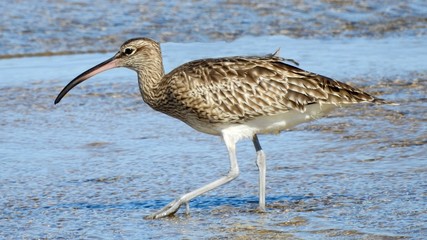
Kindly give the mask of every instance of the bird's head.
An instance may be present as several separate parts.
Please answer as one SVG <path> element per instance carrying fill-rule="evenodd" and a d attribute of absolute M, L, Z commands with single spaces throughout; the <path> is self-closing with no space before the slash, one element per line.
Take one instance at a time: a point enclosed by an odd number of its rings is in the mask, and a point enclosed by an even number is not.
<path fill-rule="evenodd" d="M 91 68 L 79 75 L 65 86 L 54 101 L 55 104 L 59 103 L 64 96 L 73 88 L 82 82 L 97 74 L 113 68 L 124 67 L 137 71 L 143 71 L 145 66 L 156 65 L 161 65 L 161 56 L 160 45 L 155 41 L 148 38 L 134 38 L 136 39 L 131 39 L 122 44 L 118 52 L 111 58 Z"/>

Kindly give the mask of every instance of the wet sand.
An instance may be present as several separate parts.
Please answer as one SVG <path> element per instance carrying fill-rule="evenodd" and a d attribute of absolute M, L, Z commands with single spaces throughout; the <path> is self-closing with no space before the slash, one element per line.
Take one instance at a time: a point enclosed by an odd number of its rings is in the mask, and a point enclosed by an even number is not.
<path fill-rule="evenodd" d="M 427 3 L 423 0 L 397 1 L 390 0 L 382 1 L 350 0 L 341 1 L 331 0 L 319 0 L 265 1 L 258 3 L 254 1 L 229 0 L 199 1 L 168 1 L 170 2 L 94 0 L 90 3 L 79 1 L 39 1 L 35 4 L 12 4 L 8 2 L 0 2 L 0 9 L 8 9 L 1 14 L 4 20 L 0 22 L 0 56 L 6 57 L 17 56 L 63 54 L 114 51 L 119 43 L 136 36 L 144 36 L 153 38 L 163 42 L 193 42 L 230 41 L 247 36 L 286 36 L 296 38 L 315 38 L 319 39 L 364 37 L 373 38 L 408 36 L 425 36 L 427 32 Z"/>

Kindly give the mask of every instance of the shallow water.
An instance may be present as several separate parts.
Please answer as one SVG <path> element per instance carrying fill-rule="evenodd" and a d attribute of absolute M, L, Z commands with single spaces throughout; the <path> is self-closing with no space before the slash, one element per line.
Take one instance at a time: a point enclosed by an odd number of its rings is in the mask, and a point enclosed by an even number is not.
<path fill-rule="evenodd" d="M 267 155 L 267 214 L 257 213 L 257 171 L 254 151 L 249 140 L 238 143 L 238 156 L 242 175 L 231 183 L 191 201 L 191 214 L 187 216 L 183 208 L 175 217 L 154 221 L 143 220 L 144 216 L 158 209 L 179 195 L 216 179 L 228 171 L 228 161 L 224 145 L 218 138 L 198 133 L 180 122 L 150 109 L 139 98 L 135 73 L 128 70 L 114 70 L 97 76 L 74 89 L 56 106 L 52 105 L 55 96 L 68 81 L 85 69 L 109 57 L 114 53 L 12 59 L 0 60 L 1 82 L 0 110 L 2 114 L 0 142 L 1 146 L 0 204 L 1 208 L 0 231 L 4 238 L 111 238 L 118 239 L 141 238 L 299 238 L 308 239 L 331 238 L 422 238 L 427 232 L 426 112 L 427 76 L 424 67 L 426 60 L 426 43 L 417 38 L 314 40 L 297 40 L 284 37 L 246 37 L 233 42 L 193 43 L 166 43 L 162 45 L 167 70 L 193 58 L 221 55 L 262 54 L 280 46 L 283 56 L 296 59 L 305 68 L 349 82 L 386 99 L 397 102 L 401 106 L 372 106 L 360 105 L 336 111 L 328 117 L 274 136 L 261 136 L 260 141 Z"/>
<path fill-rule="evenodd" d="M 228 239 L 402 239 L 423 239 L 427 234 L 427 44 L 425 40 L 426 4 L 422 1 L 391 1 L 386 4 L 369 1 L 292 1 L 277 4 L 243 4 L 238 1 L 201 1 L 160 3 L 129 1 L 125 5 L 113 0 L 107 4 L 95 1 L 90 5 L 77 1 L 42 1 L 29 13 L 27 4 L 8 5 L 0 25 L 0 77 L 0 239 Z M 375 95 L 401 104 L 397 106 L 378 106 L 358 105 L 335 111 L 327 117 L 276 135 L 259 136 L 267 157 L 267 213 L 256 213 L 258 188 L 254 149 L 250 140 L 238 143 L 238 153 L 241 175 L 231 183 L 190 201 L 190 215 L 186 215 L 184 207 L 174 217 L 152 221 L 142 219 L 182 194 L 216 179 L 228 171 L 228 161 L 225 147 L 219 138 L 199 133 L 179 121 L 152 110 L 143 103 L 138 92 L 135 73 L 126 69 L 116 69 L 101 74 L 76 87 L 56 107 L 52 102 L 63 86 L 84 70 L 112 56 L 123 39 L 141 35 L 161 39 L 166 71 L 187 61 L 199 58 L 235 55 L 264 55 L 280 48 L 280 56 L 297 60 L 302 68 L 360 87 Z M 68 52 L 74 55 L 24 58 L 13 57 L 31 54 L 47 55 Z M 109 53 L 76 54 L 91 51 Z"/>

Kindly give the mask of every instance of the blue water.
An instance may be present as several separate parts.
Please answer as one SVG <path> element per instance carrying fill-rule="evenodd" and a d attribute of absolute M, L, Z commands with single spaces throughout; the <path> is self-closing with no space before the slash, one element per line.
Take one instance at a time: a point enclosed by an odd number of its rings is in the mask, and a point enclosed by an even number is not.
<path fill-rule="evenodd" d="M 199 58 L 238 55 L 260 55 L 271 53 L 280 48 L 280 56 L 297 60 L 302 68 L 347 82 L 388 100 L 398 102 L 400 106 L 374 106 L 360 105 L 335 111 L 329 116 L 276 135 L 259 136 L 267 157 L 267 214 L 256 213 L 258 188 L 254 149 L 250 141 L 241 141 L 237 147 L 241 175 L 235 181 L 191 201 L 189 216 L 182 208 L 175 217 L 152 221 L 143 218 L 182 194 L 208 183 L 227 173 L 228 161 L 225 147 L 219 138 L 199 133 L 179 121 L 150 109 L 140 98 L 135 73 L 126 69 L 115 69 L 96 76 L 75 88 L 57 106 L 52 103 L 63 86 L 83 71 L 112 56 L 116 50 L 102 47 L 103 53 L 0 59 L 0 239 L 198 239 L 202 238 L 281 239 L 401 239 L 423 239 L 427 234 L 427 100 L 427 42 L 424 35 L 417 35 L 410 28 L 396 35 L 373 38 L 367 35 L 348 38 L 344 36 L 324 38 L 320 35 L 300 38 L 264 33 L 254 37 L 247 33 L 234 39 L 205 37 L 200 41 L 163 41 L 162 46 L 166 71 L 188 61 Z M 363 15 L 348 14 L 351 9 L 362 9 L 363 2 L 345 6 L 342 18 L 367 20 Z M 419 18 L 423 2 L 414 2 L 401 4 L 412 7 L 402 12 Z M 66 1 L 65 6 L 79 6 L 85 3 Z M 322 9 L 330 3 L 317 3 L 312 6 Z M 270 15 L 269 23 L 273 25 L 275 17 Z M 77 40 L 70 40 L 72 46 L 78 46 Z M 397 7 L 390 7 L 388 13 L 396 11 Z M 294 8 L 304 9 L 303 2 Z M 28 42 L 24 36 L 16 41 Z M 52 38 L 42 46 L 48 48 Z M 249 7 L 239 4 L 235 9 Z M 71 47 L 71 52 L 76 53 L 78 49 Z M 57 38 L 66 39 L 59 32 Z M 261 17 L 257 15 L 248 24 Z M 11 51 L 17 56 L 21 51 Z M 71 17 L 65 14 L 64 21 Z M 116 47 L 122 43 L 114 41 Z"/>

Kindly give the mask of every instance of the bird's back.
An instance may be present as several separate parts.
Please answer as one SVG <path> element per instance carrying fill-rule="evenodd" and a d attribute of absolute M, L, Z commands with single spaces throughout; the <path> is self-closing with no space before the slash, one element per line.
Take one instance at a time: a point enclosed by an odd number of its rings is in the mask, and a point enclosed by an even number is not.
<path fill-rule="evenodd" d="M 188 119 L 190 114 L 199 120 L 209 123 L 242 123 L 261 116 L 270 116 L 294 110 L 304 112 L 307 106 L 315 103 L 339 105 L 362 102 L 372 102 L 378 100 L 362 91 L 345 84 L 323 76 L 308 72 L 285 63 L 280 57 L 270 55 L 265 57 L 234 57 L 196 60 L 182 65 L 164 76 L 163 80 L 167 91 L 167 106 L 161 106 L 158 110 L 182 119 Z"/>

